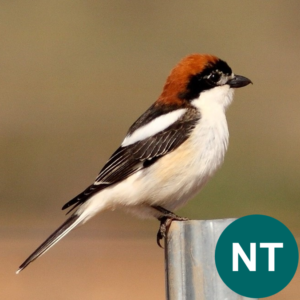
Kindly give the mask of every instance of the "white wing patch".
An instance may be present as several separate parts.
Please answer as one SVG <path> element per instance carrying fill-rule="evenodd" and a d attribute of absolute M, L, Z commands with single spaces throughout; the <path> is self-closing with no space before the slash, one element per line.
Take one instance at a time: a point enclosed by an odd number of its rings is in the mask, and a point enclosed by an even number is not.
<path fill-rule="evenodd" d="M 131 135 L 127 135 L 122 143 L 122 146 L 125 147 L 127 146 L 143 140 L 152 136 L 164 130 L 174 123 L 175 122 L 186 112 L 186 108 L 182 108 L 168 113 L 160 116 L 156 118 L 147 124 L 141 127 L 134 131 Z"/>

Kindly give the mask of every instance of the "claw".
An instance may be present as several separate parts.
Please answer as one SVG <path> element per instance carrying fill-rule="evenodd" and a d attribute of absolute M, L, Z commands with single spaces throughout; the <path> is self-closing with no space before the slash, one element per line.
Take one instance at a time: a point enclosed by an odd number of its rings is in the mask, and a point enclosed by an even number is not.
<path fill-rule="evenodd" d="M 157 240 L 156 238 L 157 243 L 160 248 L 163 248 L 160 242 L 163 238 L 166 238 L 168 230 L 173 220 L 182 221 L 187 221 L 188 219 L 189 218 L 181 217 L 170 211 L 160 206 L 152 206 L 155 210 L 161 213 L 161 216 L 157 218 L 160 222 L 159 231 L 158 229 L 157 236 Z"/>
<path fill-rule="evenodd" d="M 163 248 L 160 242 L 162 239 L 166 237 L 167 232 L 168 228 L 173 220 L 165 216 L 160 219 L 160 224 L 159 229 L 157 233 L 157 243 L 160 248 Z"/>
<path fill-rule="evenodd" d="M 170 218 L 170 215 L 166 216 L 164 216 L 159 219 L 160 223 L 159 229 L 157 233 L 157 243 L 160 248 L 163 248 L 160 242 L 162 239 L 166 238 L 168 230 L 173 220 L 182 221 L 187 221 L 188 219 L 189 218 L 181 217 L 178 216 L 174 214 Z"/>
<path fill-rule="evenodd" d="M 160 232 L 161 231 L 158 231 L 157 236 L 157 244 L 160 248 L 164 249 L 165 248 L 161 245 L 160 241 L 164 238 L 163 237 Z"/>

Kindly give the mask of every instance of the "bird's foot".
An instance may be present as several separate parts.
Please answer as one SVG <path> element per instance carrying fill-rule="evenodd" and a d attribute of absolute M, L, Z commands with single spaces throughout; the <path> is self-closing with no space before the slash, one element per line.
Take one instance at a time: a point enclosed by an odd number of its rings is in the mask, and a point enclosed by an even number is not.
<path fill-rule="evenodd" d="M 188 219 L 189 218 L 181 217 L 161 207 L 156 207 L 154 208 L 165 214 L 157 219 L 160 221 L 160 226 L 157 235 L 157 243 L 159 247 L 163 248 L 161 245 L 160 241 L 164 238 L 166 238 L 168 230 L 173 220 L 180 221 L 187 221 Z"/>

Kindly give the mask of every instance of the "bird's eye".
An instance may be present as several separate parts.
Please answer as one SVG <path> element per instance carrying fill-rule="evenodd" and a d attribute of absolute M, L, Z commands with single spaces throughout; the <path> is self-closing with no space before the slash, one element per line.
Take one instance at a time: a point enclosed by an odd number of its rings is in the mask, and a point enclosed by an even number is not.
<path fill-rule="evenodd" d="M 207 78 L 210 80 L 216 83 L 220 80 L 221 74 L 217 73 L 218 72 L 215 72 L 211 73 L 211 75 Z"/>

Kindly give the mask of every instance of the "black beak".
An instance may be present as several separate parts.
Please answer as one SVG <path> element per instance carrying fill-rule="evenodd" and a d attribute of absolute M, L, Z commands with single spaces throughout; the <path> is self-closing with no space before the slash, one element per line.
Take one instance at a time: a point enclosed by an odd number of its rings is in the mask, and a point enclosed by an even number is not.
<path fill-rule="evenodd" d="M 238 88 L 246 86 L 251 83 L 252 85 L 252 81 L 249 79 L 243 76 L 237 75 L 236 74 L 234 78 L 229 80 L 227 83 L 232 88 Z"/>

